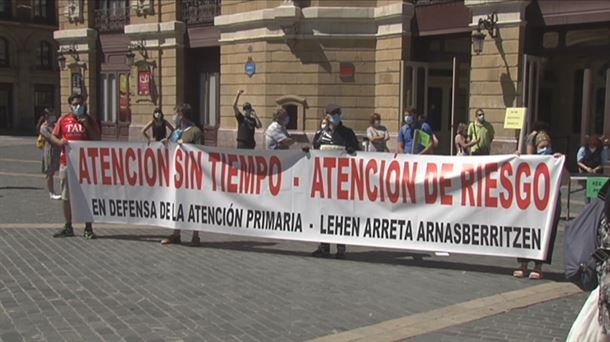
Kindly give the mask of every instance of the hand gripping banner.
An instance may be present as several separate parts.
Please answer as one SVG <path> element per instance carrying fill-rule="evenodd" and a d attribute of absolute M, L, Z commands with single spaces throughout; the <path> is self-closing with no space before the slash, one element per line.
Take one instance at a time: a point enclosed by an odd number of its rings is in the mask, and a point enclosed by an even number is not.
<path fill-rule="evenodd" d="M 527 155 L 458 156 L 418 155 L 400 155 L 362 152 L 352 155 L 337 151 L 313 151 L 306 153 L 299 150 L 275 151 L 226 149 L 192 145 L 97 142 L 69 143 L 69 185 L 74 222 L 98 222 L 154 226 L 268 238 L 419 250 L 544 259 L 548 248 L 554 211 L 557 204 L 563 157 Z"/>

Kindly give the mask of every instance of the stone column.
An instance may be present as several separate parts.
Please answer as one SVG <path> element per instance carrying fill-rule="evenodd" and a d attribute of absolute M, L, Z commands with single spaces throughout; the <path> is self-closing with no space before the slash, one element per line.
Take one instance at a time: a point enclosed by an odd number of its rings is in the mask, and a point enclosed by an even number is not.
<path fill-rule="evenodd" d="M 484 20 L 493 13 L 497 14 L 497 27 L 495 31 L 496 37 L 492 38 L 490 33 L 483 29 L 482 30 L 486 35 L 482 52 L 478 56 L 472 51 L 471 64 L 469 118 L 472 122 L 475 108 L 482 108 L 486 114 L 486 118 L 494 127 L 496 133 L 494 143 L 492 147 L 492 153 L 512 153 L 517 148 L 517 136 L 515 130 L 504 130 L 503 125 L 506 107 L 521 106 L 522 59 L 524 52 L 525 24 L 525 7 L 529 4 L 530 0 L 465 0 L 465 5 L 472 10 L 472 18 L 471 29 L 476 30 L 480 18 Z"/>

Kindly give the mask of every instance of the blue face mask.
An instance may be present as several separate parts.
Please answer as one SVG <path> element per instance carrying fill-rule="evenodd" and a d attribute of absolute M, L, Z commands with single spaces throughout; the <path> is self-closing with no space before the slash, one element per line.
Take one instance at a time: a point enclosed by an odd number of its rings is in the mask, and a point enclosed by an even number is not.
<path fill-rule="evenodd" d="M 341 115 L 340 113 L 336 113 L 331 116 L 330 123 L 335 124 L 333 125 L 338 125 L 341 121 Z"/>
<path fill-rule="evenodd" d="M 540 155 L 551 155 L 553 152 L 551 147 L 545 147 L 541 148 L 538 148 L 537 150 L 537 154 Z"/>
<path fill-rule="evenodd" d="M 405 119 L 405 123 L 408 125 L 412 125 L 414 123 L 415 119 L 415 117 L 411 115 L 406 115 L 404 119 Z"/>
<path fill-rule="evenodd" d="M 84 105 L 80 104 L 73 106 L 73 113 L 77 116 L 83 116 L 85 113 L 85 109 Z"/>
<path fill-rule="evenodd" d="M 290 117 L 285 117 L 282 123 L 282 124 L 285 128 L 290 122 Z"/>

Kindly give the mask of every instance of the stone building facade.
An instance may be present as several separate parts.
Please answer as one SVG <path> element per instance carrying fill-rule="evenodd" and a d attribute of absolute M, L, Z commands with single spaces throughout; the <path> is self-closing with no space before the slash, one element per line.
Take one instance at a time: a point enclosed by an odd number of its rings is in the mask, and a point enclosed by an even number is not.
<path fill-rule="evenodd" d="M 78 61 L 68 52 L 61 79 L 61 94 L 71 93 L 75 74 L 82 73 L 82 90 L 101 119 L 107 139 L 140 139 L 139 130 L 150 118 L 153 108 L 160 106 L 167 115 L 178 103 L 189 102 L 197 113 L 196 122 L 206 128 L 207 143 L 222 146 L 235 146 L 236 124 L 231 107 L 237 90 L 244 89 L 239 106 L 248 101 L 267 125 L 276 106 L 284 106 L 292 116 L 289 131 L 305 144 L 318 127 L 323 108 L 330 102 L 342 105 L 345 124 L 364 134 L 371 114 L 377 112 L 395 137 L 401 124 L 404 111 L 412 106 L 425 115 L 442 142 L 437 153 L 450 154 L 457 123 L 470 121 L 476 108 L 483 108 L 496 130 L 493 152 L 508 153 L 517 149 L 518 131 L 502 128 L 506 107 L 528 107 L 527 125 L 541 119 L 550 121 L 557 151 L 574 154 L 584 133 L 608 134 L 610 130 L 610 96 L 606 96 L 610 55 L 610 3 L 606 1 L 464 0 L 266 0 L 99 1 L 59 0 L 60 30 L 54 33 L 62 51 L 75 51 Z M 262 143 L 264 133 L 260 129 L 256 138 Z"/>
<path fill-rule="evenodd" d="M 59 77 L 56 61 L 57 44 L 53 39 L 53 32 L 57 27 L 56 6 L 54 1 L 26 0 L 28 1 L 6 1 L 0 2 L 0 132 L 33 132 L 37 120 L 43 111 L 45 107 L 56 107 L 59 103 L 59 93 L 58 89 Z"/>

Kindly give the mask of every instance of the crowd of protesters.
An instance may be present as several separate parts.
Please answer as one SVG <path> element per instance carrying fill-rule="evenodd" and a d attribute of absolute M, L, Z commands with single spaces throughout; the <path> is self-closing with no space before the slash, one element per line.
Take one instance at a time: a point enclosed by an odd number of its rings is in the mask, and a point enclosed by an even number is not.
<path fill-rule="evenodd" d="M 69 99 L 71 111 L 58 119 L 52 109 L 46 109 L 37 125 L 37 129 L 46 143 L 43 150 L 43 172 L 46 176 L 50 199 L 63 199 L 64 228 L 53 237 L 66 237 L 74 235 L 71 219 L 66 163 L 65 145 L 71 141 L 100 139 L 100 128 L 88 113 L 86 103 L 81 95 L 72 95 Z M 310 148 L 322 150 L 341 150 L 350 154 L 362 150 L 369 152 L 389 152 L 390 131 L 382 123 L 381 114 L 375 113 L 371 114 L 366 134 L 361 144 L 353 130 L 344 125 L 342 108 L 336 104 L 328 104 L 321 118 L 320 124 L 310 145 L 300 147 L 307 153 Z M 153 111 L 152 119 L 143 128 L 141 133 L 148 142 L 171 142 L 179 144 L 203 144 L 203 132 L 193 121 L 193 110 L 187 103 L 176 107 L 172 122 L 166 120 L 162 111 L 158 108 Z M 398 131 L 396 152 L 408 154 L 433 154 L 440 142 L 424 115 L 413 108 L 405 112 L 403 124 Z M 489 155 L 495 135 L 494 127 L 486 120 L 483 109 L 475 109 L 472 122 L 457 124 L 457 133 L 453 140 L 457 156 Z M 602 166 L 610 161 L 609 137 L 601 138 L 593 135 L 585 137 L 576 157 L 579 170 L 584 173 L 598 174 L 602 172 Z M 243 90 L 238 90 L 233 103 L 233 109 L 237 125 L 236 147 L 240 149 L 252 149 L 256 147 L 255 132 L 262 128 L 262 124 L 250 102 L 243 103 L 241 112 L 238 106 Z M 279 108 L 272 114 L 272 121 L 264 131 L 265 148 L 269 150 L 289 149 L 296 141 L 288 132 L 290 117 L 284 108 Z M 518 278 L 542 279 L 542 264 L 551 262 L 553 248 L 561 207 L 559 198 L 553 218 L 553 226 L 549 253 L 544 261 L 518 259 L 519 267 L 512 275 Z M 555 155 L 548 125 L 539 122 L 534 124 L 527 137 L 526 154 Z M 321 257 L 330 256 L 330 244 L 321 243 L 311 255 Z M 181 235 L 178 229 L 160 242 L 163 244 L 181 244 Z M 53 185 L 53 175 L 59 171 L 61 193 L 56 195 Z M 86 223 L 84 236 L 89 239 L 96 238 L 91 223 Z M 339 243 L 335 257 L 339 259 L 345 258 L 346 246 Z M 198 231 L 193 231 L 191 245 L 200 245 L 200 240 Z M 528 271 L 528 265 L 532 261 L 534 265 L 533 271 Z M 567 182 L 567 177 L 562 177 L 562 184 Z"/>

